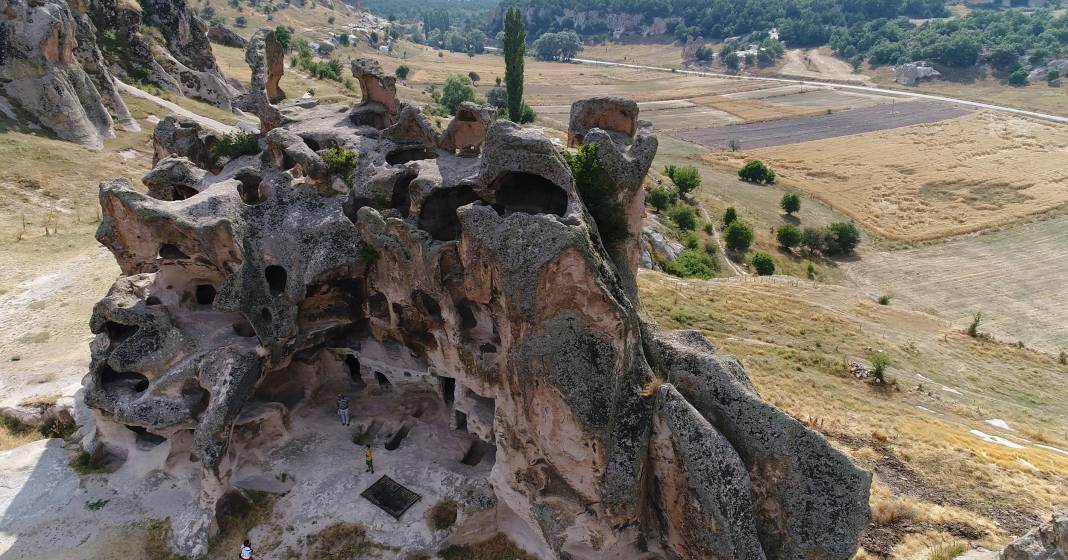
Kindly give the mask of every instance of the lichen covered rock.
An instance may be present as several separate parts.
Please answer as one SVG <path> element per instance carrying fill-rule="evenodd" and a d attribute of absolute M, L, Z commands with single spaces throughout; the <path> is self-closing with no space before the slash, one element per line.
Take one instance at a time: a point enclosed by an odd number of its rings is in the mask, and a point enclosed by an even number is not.
<path fill-rule="evenodd" d="M 174 546 L 185 554 L 202 554 L 216 505 L 249 480 L 270 480 L 270 452 L 288 441 L 286 417 L 314 415 L 324 404 L 319 393 L 342 382 L 355 392 L 376 383 L 379 389 L 439 399 L 455 429 L 468 431 L 495 460 L 488 481 L 496 496 L 483 501 L 538 558 L 809 558 L 848 559 L 867 520 L 868 473 L 858 470 L 821 438 L 759 398 L 736 360 L 715 355 L 709 343 L 695 333 L 660 333 L 643 321 L 628 259 L 639 237 L 605 246 L 562 152 L 541 131 L 500 120 L 487 124 L 479 155 L 442 149 L 415 109 L 398 103 L 386 78 L 374 66 L 354 63 L 366 100 L 350 113 L 336 106 L 287 111 L 287 121 L 265 135 L 263 153 L 231 160 L 215 173 L 193 172 L 196 149 L 177 149 L 148 175 L 149 196 L 120 181 L 102 184 L 99 240 L 113 252 L 123 274 L 93 312 L 92 368 L 85 379 L 85 400 L 94 410 L 98 446 L 118 447 L 115 425 L 166 439 L 169 451 L 159 468 L 175 473 L 195 473 L 202 509 L 174 526 Z M 583 142 L 596 142 L 605 172 L 627 209 L 640 202 L 641 183 L 655 154 L 655 135 L 634 118 L 581 130 Z M 325 165 L 324 152 L 335 147 L 359 154 L 351 171 Z M 160 200 L 192 183 L 196 193 L 181 200 Z M 168 123 L 160 137 L 194 140 Z M 329 375 L 340 360 L 350 371 L 343 381 Z M 658 378 L 665 383 L 656 393 L 642 392 Z"/>

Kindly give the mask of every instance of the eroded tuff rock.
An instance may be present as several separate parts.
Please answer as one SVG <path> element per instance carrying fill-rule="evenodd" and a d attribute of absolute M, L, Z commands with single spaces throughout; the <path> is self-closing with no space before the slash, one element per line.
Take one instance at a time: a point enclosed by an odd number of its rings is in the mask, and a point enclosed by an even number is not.
<path fill-rule="evenodd" d="M 1052 515 L 1049 521 L 1038 526 L 1010 544 L 1001 552 L 1000 560 L 1063 560 L 1068 559 L 1068 510 L 1063 510 Z"/>
<path fill-rule="evenodd" d="M 10 118 L 30 127 L 44 127 L 60 138 L 95 148 L 102 148 L 104 140 L 114 136 L 113 121 L 91 75 L 81 66 L 84 60 L 96 65 L 95 43 L 82 27 L 83 23 L 62 0 L 27 2 L 0 0 L 0 93 L 5 101 L 0 109 Z M 125 120 L 130 114 L 112 88 L 104 91 L 119 116 Z M 113 87 L 106 69 L 99 65 L 90 67 L 96 72 L 95 80 L 103 86 Z"/>
<path fill-rule="evenodd" d="M 208 28 L 208 37 L 211 42 L 225 46 L 236 48 L 246 48 L 249 42 L 241 36 L 235 31 L 225 25 L 213 25 Z"/>
<path fill-rule="evenodd" d="M 207 25 L 193 14 L 185 0 L 140 0 L 136 2 L 121 0 L 89 0 L 88 11 L 97 29 L 106 31 L 110 38 L 101 44 L 105 59 L 122 73 L 121 78 L 150 83 L 183 95 L 212 103 L 226 110 L 231 110 L 233 99 L 240 93 L 237 87 L 226 80 L 217 66 L 207 34 Z M 165 44 L 154 44 L 150 36 L 160 34 Z"/>
<path fill-rule="evenodd" d="M 160 198 L 196 182 L 194 195 L 171 202 L 140 193 L 121 180 L 100 186 L 104 218 L 96 237 L 113 252 L 123 274 L 93 312 L 92 368 L 84 381 L 85 402 L 95 410 L 94 456 L 134 457 L 131 432 L 155 438 L 156 467 L 199 490 L 199 510 L 187 512 L 173 527 L 173 545 L 186 555 L 203 555 L 217 505 L 253 480 L 274 480 L 270 454 L 290 442 L 289 421 L 330 411 L 334 394 L 374 391 L 414 402 L 428 398 L 449 410 L 450 428 L 465 429 L 494 460 L 487 482 L 495 495 L 464 506 L 459 525 L 469 532 L 475 519 L 512 519 L 488 530 L 511 532 L 532 553 L 543 559 L 662 558 L 849 559 L 868 520 L 869 478 L 819 436 L 760 399 L 736 359 L 716 355 L 710 343 L 695 332 L 659 332 L 643 319 L 634 279 L 641 222 L 642 181 L 656 152 L 656 138 L 624 99 L 578 103 L 575 142 L 593 143 L 626 212 L 631 237 L 605 247 L 562 153 L 540 130 L 496 120 L 479 139 L 476 127 L 462 144 L 482 146 L 477 158 L 442 149 L 417 115 L 394 98 L 390 81 L 371 65 L 354 64 L 367 100 L 350 112 L 336 105 L 289 111 L 287 122 L 266 134 L 263 153 L 230 161 L 216 174 L 192 171 L 188 151 L 161 160 L 145 180 Z M 333 145 L 359 153 L 358 168 L 342 177 L 328 173 L 319 154 Z M 584 106 L 609 111 L 611 119 L 581 114 Z M 435 552 L 404 543 L 398 555 Z M 181 137 L 170 122 L 163 137 Z M 296 492 L 273 482 L 272 492 Z"/>
<path fill-rule="evenodd" d="M 462 102 L 458 108 L 455 118 L 451 121 L 440 140 L 440 147 L 444 150 L 464 156 L 477 156 L 481 149 L 482 143 L 490 126 L 495 122 L 497 115 L 496 108 L 489 106 L 480 106 L 471 102 Z"/>

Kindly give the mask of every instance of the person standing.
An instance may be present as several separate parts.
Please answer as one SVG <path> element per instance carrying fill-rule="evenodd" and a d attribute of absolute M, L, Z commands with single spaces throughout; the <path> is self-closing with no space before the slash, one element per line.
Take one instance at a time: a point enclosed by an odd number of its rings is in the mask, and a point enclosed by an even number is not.
<path fill-rule="evenodd" d="M 239 556 L 240 560 L 254 560 L 253 556 L 253 552 L 250 544 L 250 540 L 246 539 L 241 547 Z"/>
<path fill-rule="evenodd" d="M 337 405 L 338 413 L 342 426 L 350 426 L 350 414 L 349 403 L 345 395 L 339 394 L 337 398 Z"/>
<path fill-rule="evenodd" d="M 371 445 L 366 445 L 365 455 L 366 471 L 364 472 L 374 473 L 373 461 L 373 457 Z"/>

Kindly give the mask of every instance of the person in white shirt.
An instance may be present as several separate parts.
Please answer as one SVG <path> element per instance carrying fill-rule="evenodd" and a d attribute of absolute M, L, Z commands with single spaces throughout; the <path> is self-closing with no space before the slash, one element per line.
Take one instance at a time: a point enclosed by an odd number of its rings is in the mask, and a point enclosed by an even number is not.
<path fill-rule="evenodd" d="M 240 560 L 253 560 L 253 552 L 251 548 L 250 540 L 246 539 L 243 544 L 240 551 Z"/>

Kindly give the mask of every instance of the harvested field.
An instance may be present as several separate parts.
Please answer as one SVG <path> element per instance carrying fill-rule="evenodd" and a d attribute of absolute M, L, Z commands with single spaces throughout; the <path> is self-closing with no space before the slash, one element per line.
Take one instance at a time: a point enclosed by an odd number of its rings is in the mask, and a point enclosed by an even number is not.
<path fill-rule="evenodd" d="M 1068 203 L 1068 178 L 1063 169 L 1064 154 L 1068 151 L 1068 128 L 1025 118 L 989 112 L 981 112 L 950 120 L 793 145 L 731 153 L 727 152 L 708 154 L 705 161 L 735 170 L 747 159 L 758 158 L 770 163 L 785 187 L 798 188 L 843 212 L 874 233 L 885 238 L 912 242 L 938 239 L 1018 223 L 1043 214 L 1064 209 Z"/>
<path fill-rule="evenodd" d="M 741 118 L 727 112 L 711 107 L 696 104 L 690 100 L 675 100 L 644 102 L 639 103 L 640 115 L 642 119 L 651 121 L 658 132 L 687 127 L 692 127 L 694 123 L 702 123 L 708 126 L 722 126 L 734 123 L 743 122 Z M 534 107 L 540 117 L 566 131 L 569 122 L 570 105 L 553 105 Z"/>
<path fill-rule="evenodd" d="M 871 81 L 868 76 L 853 72 L 852 66 L 847 62 L 836 57 L 826 48 L 820 49 L 793 49 L 786 51 L 783 64 L 778 73 L 785 76 L 790 76 L 847 82 L 858 82 L 865 83 Z"/>
<path fill-rule="evenodd" d="M 899 99 L 894 96 L 838 90 L 826 87 L 816 87 L 809 85 L 782 85 L 763 89 L 724 94 L 726 98 L 737 100 L 760 100 L 778 106 L 784 107 L 829 109 L 836 111 L 861 108 L 893 103 Z"/>
<path fill-rule="evenodd" d="M 675 131 L 673 136 L 714 149 L 726 149 L 731 140 L 739 142 L 742 149 L 748 150 L 824 139 L 932 122 L 962 116 L 970 111 L 942 103 L 919 101 L 908 101 L 889 106 L 883 105 L 803 118 L 744 124 L 715 128 L 694 128 Z"/>
<path fill-rule="evenodd" d="M 864 253 L 863 261 L 845 265 L 849 276 L 873 294 L 892 293 L 895 301 L 945 318 L 961 329 L 966 328 L 976 311 L 984 314 L 980 330 L 1009 341 L 1023 341 L 1029 346 L 1053 353 L 1068 349 L 1068 305 L 1068 284 L 1065 280 L 1064 264 L 1068 258 L 1068 216 L 1062 216 L 1009 229 L 951 240 L 942 244 L 900 251 Z"/>

